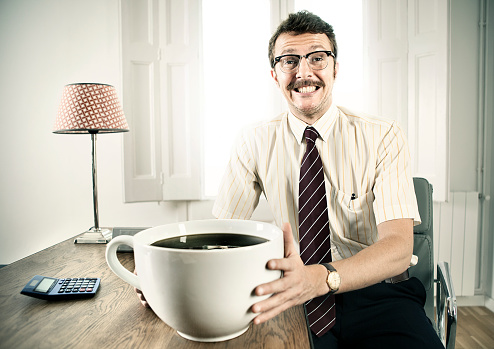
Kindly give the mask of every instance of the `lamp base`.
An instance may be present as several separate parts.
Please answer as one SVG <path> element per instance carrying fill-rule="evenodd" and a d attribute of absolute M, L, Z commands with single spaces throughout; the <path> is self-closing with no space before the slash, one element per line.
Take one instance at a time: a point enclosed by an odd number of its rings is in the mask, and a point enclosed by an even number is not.
<path fill-rule="evenodd" d="M 74 240 L 74 243 L 87 244 L 104 244 L 108 243 L 111 239 L 112 232 L 108 229 L 104 229 L 98 228 L 100 229 L 89 229 L 91 230 L 85 232 Z"/>

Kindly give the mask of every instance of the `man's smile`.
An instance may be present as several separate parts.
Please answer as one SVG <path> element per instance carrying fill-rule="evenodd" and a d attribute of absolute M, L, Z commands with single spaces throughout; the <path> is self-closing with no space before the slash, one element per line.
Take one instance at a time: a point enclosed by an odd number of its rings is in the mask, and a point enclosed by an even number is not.
<path fill-rule="evenodd" d="M 294 91 L 298 93 L 305 94 L 312 93 L 321 88 L 325 86 L 324 82 L 320 81 L 304 80 L 300 80 L 295 82 L 288 85 L 287 88 L 290 91 Z"/>
<path fill-rule="evenodd" d="M 295 87 L 294 91 L 297 92 L 304 94 L 307 93 L 311 93 L 315 91 L 315 90 L 319 88 L 320 87 L 312 86 L 302 86 L 304 87 L 296 88 Z"/>

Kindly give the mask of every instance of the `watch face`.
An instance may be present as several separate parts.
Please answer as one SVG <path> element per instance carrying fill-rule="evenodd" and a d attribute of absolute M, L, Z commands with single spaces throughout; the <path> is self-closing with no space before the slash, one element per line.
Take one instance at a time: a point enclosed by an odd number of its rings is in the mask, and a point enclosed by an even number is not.
<path fill-rule="evenodd" d="M 338 273 L 336 272 L 330 272 L 328 276 L 328 284 L 331 289 L 335 291 L 339 289 L 340 283 L 340 277 Z"/>

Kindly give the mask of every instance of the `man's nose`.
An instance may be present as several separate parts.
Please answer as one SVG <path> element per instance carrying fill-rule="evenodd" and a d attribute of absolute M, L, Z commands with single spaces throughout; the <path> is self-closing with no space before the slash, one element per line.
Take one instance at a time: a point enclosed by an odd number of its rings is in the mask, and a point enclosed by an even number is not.
<path fill-rule="evenodd" d="M 299 64 L 297 75 L 297 77 L 303 78 L 310 77 L 313 75 L 313 72 L 310 66 L 309 66 L 307 58 L 303 57 L 302 57 Z"/>

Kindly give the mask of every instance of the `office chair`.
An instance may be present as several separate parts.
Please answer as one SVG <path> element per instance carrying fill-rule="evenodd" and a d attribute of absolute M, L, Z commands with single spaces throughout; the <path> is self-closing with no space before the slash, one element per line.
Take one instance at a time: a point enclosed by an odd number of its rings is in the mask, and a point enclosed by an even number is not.
<path fill-rule="evenodd" d="M 421 219 L 421 224 L 414 227 L 414 255 L 418 256 L 418 264 L 410 268 L 409 271 L 411 277 L 416 276 L 423 284 L 427 293 L 425 308 L 426 315 L 429 317 L 446 349 L 454 349 L 455 345 L 457 320 L 457 305 L 448 263 L 444 262 L 438 262 L 437 269 L 437 280 L 434 279 L 434 259 L 433 236 L 433 213 L 432 186 L 425 178 L 414 177 L 413 179 L 418 206 Z M 434 283 L 436 283 L 436 309 L 434 309 Z"/>

